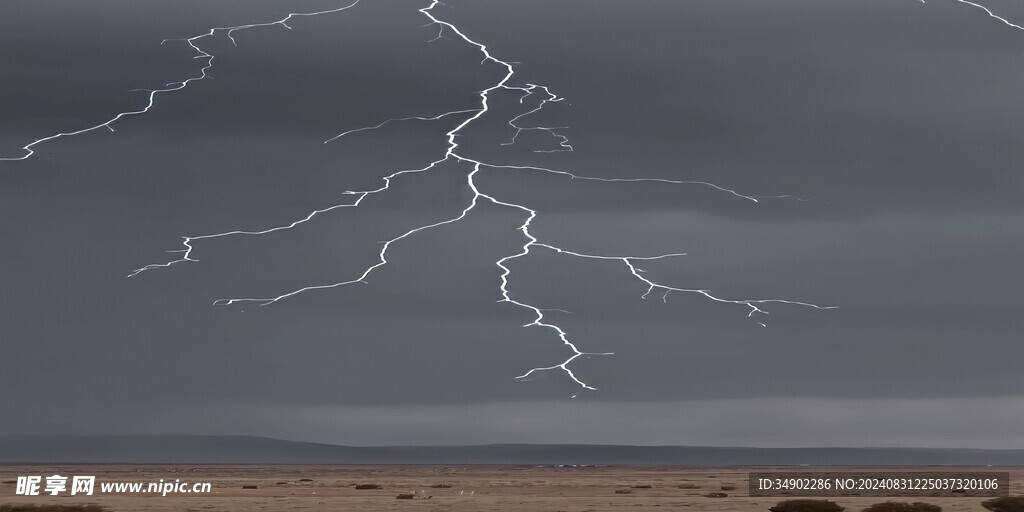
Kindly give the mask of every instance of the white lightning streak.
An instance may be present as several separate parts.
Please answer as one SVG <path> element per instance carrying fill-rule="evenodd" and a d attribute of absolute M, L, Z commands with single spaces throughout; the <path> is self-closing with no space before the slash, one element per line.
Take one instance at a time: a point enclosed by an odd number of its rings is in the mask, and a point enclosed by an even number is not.
<path fill-rule="evenodd" d="M 468 110 L 451 111 L 431 117 L 426 117 L 416 116 L 400 118 L 390 119 L 384 121 L 375 126 L 359 128 L 344 132 L 324 141 L 324 145 L 349 134 L 362 131 L 375 130 L 383 127 L 391 122 L 411 120 L 416 120 L 429 121 L 438 120 L 448 116 L 462 113 L 477 112 L 481 109 L 466 109 Z"/>
<path fill-rule="evenodd" d="M 529 232 L 529 227 L 537 215 L 536 211 L 521 205 L 501 201 L 485 194 L 479 194 L 490 200 L 495 204 L 517 209 L 527 213 L 527 217 L 518 229 L 523 233 L 528 240 L 519 253 L 500 258 L 495 264 L 503 270 L 500 276 L 501 283 L 499 288 L 502 296 L 502 302 L 507 302 L 532 312 L 535 316 L 533 321 L 523 327 L 536 326 L 546 328 L 555 332 L 564 345 L 571 350 L 572 354 L 561 363 L 553 366 L 534 368 L 515 378 L 526 379 L 535 372 L 558 369 L 562 371 L 574 382 L 585 389 L 592 390 L 597 390 L 578 378 L 568 365 L 576 359 L 585 355 L 613 355 L 613 353 L 582 353 L 568 337 L 567 333 L 558 325 L 546 322 L 543 310 L 536 306 L 513 299 L 508 289 L 508 278 L 512 271 L 505 265 L 509 261 L 526 256 L 530 253 L 530 247 L 537 244 L 538 240 Z"/>
<path fill-rule="evenodd" d="M 982 5 L 966 0 L 955 0 L 959 3 L 974 7 L 983 11 L 990 17 L 995 19 L 1012 28 L 1019 30 L 1024 30 L 1024 26 L 1019 25 L 1008 20 L 996 14 L 988 8 Z"/>
<path fill-rule="evenodd" d="M 163 89 L 135 89 L 135 91 L 148 92 L 147 99 L 142 109 L 123 111 L 106 121 L 96 125 L 74 131 L 62 132 L 34 140 L 21 148 L 26 153 L 19 157 L 0 157 L 0 161 L 15 161 L 29 159 L 35 152 L 35 146 L 50 141 L 61 138 L 74 136 L 104 128 L 114 132 L 113 124 L 123 118 L 147 113 L 155 104 L 156 97 L 160 94 L 183 90 L 190 84 L 207 78 L 209 71 L 213 66 L 215 56 L 201 49 L 196 43 L 202 39 L 215 36 L 218 32 L 223 32 L 235 47 L 237 43 L 233 36 L 233 32 L 254 28 L 278 25 L 288 29 L 292 28 L 286 22 L 297 17 L 309 17 L 340 12 L 355 6 L 361 0 L 355 0 L 350 4 L 334 9 L 305 13 L 290 13 L 281 19 L 271 22 L 212 28 L 204 33 L 184 39 L 164 39 L 161 44 L 171 41 L 183 41 L 198 54 L 193 58 L 207 60 L 196 76 L 173 82 L 167 83 Z"/>

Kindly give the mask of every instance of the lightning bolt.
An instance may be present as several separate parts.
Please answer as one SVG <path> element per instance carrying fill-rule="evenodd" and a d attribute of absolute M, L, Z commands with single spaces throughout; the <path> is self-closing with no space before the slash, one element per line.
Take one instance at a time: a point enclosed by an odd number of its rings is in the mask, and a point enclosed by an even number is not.
<path fill-rule="evenodd" d="M 1024 26 L 1012 22 L 996 14 L 988 8 L 980 4 L 965 0 L 955 0 L 959 3 L 963 4 L 982 10 L 990 17 L 999 21 L 1007 26 L 1017 30 L 1024 30 Z"/>
<path fill-rule="evenodd" d="M 649 278 L 640 266 L 643 262 L 684 256 L 685 252 L 652 256 L 588 254 L 571 250 L 540 239 L 530 231 L 540 212 L 528 206 L 499 199 L 494 193 L 481 190 L 475 179 L 485 171 L 504 171 L 547 173 L 568 179 L 618 183 L 647 183 L 675 186 L 701 186 L 740 200 L 755 202 L 768 198 L 787 198 L 793 196 L 752 196 L 706 181 L 676 180 L 657 178 L 606 178 L 587 176 L 547 167 L 499 164 L 481 161 L 462 154 L 457 140 L 472 124 L 489 113 L 492 94 L 504 91 L 520 93 L 519 104 L 534 96 L 540 99 L 537 106 L 508 120 L 514 135 L 503 145 L 513 145 L 523 131 L 537 131 L 548 135 L 556 141 L 554 149 L 540 149 L 536 152 L 574 151 L 569 139 L 561 131 L 568 127 L 526 126 L 524 119 L 551 104 L 565 101 L 546 86 L 535 84 L 515 85 L 515 63 L 496 58 L 487 46 L 469 37 L 457 26 L 436 16 L 435 9 L 441 2 L 437 0 L 428 0 L 428 5 L 418 10 L 438 31 L 437 37 L 459 41 L 476 49 L 482 57 L 481 65 L 488 64 L 503 70 L 501 77 L 477 94 L 479 107 L 436 114 L 388 119 L 376 125 L 346 131 L 324 140 L 325 144 L 335 142 L 353 133 L 376 130 L 394 122 L 413 121 L 431 122 L 450 117 L 465 117 L 456 126 L 444 134 L 445 151 L 442 157 L 417 168 L 396 171 L 382 178 L 382 185 L 373 189 L 344 192 L 354 200 L 311 211 L 305 216 L 280 225 L 263 229 L 233 231 L 182 237 L 181 249 L 168 251 L 181 254 L 178 258 L 137 268 L 127 275 L 133 277 L 148 271 L 200 260 L 194 257 L 195 243 L 210 239 L 237 236 L 257 236 L 298 227 L 325 213 L 340 209 L 359 207 L 366 198 L 387 192 L 394 181 L 408 174 L 428 172 L 443 163 L 453 163 L 466 167 L 465 186 L 473 195 L 458 214 L 445 220 L 419 226 L 383 242 L 376 262 L 357 272 L 352 278 L 331 283 L 301 287 L 279 295 L 259 298 L 225 298 L 214 300 L 214 306 L 250 303 L 265 306 L 305 293 L 364 283 L 378 269 L 388 264 L 388 252 L 393 245 L 411 237 L 464 219 L 482 202 L 520 212 L 524 219 L 517 229 L 525 241 L 518 251 L 494 262 L 500 271 L 498 288 L 499 302 L 513 305 L 533 318 L 523 327 L 537 327 L 552 333 L 569 352 L 568 357 L 558 364 L 532 368 L 515 378 L 527 379 L 536 374 L 551 371 L 560 372 L 585 391 L 596 389 L 574 373 L 570 365 L 580 357 L 613 355 L 607 352 L 588 352 L 581 350 L 565 330 L 545 315 L 547 310 L 516 296 L 510 288 L 512 273 L 509 264 L 515 260 L 525 258 L 535 251 L 549 251 L 575 259 L 600 260 L 620 265 L 647 290 L 640 295 L 645 300 L 651 293 L 659 293 L 663 302 L 673 293 L 695 294 L 710 301 L 746 308 L 747 317 L 770 314 L 766 308 L 773 304 L 792 305 L 820 309 L 834 308 L 806 302 L 780 299 L 732 299 L 719 296 L 708 290 L 675 286 Z M 183 89 L 191 82 L 205 78 L 215 58 L 197 45 L 198 41 L 222 33 L 234 43 L 233 32 L 251 28 L 278 25 L 288 28 L 287 21 L 298 16 L 313 16 L 343 11 L 356 5 L 357 1 L 342 7 L 314 13 L 292 14 L 274 22 L 217 28 L 185 40 L 206 62 L 198 76 L 168 85 L 167 89 L 150 91 L 148 104 L 141 110 L 121 113 L 104 123 L 76 132 L 63 133 L 35 141 L 24 147 L 28 154 L 14 160 L 26 159 L 33 154 L 33 147 L 49 140 L 106 127 L 124 116 L 144 113 L 150 109 L 157 94 Z"/>
<path fill-rule="evenodd" d="M 992 10 L 985 6 L 968 0 L 953 0 L 959 3 L 981 10 L 986 13 L 989 17 L 994 19 L 1011 28 L 1024 31 L 1024 26 L 1012 22 L 1005 18 L 994 13 Z M 927 2 L 924 0 L 919 0 L 923 5 Z"/>
<path fill-rule="evenodd" d="M 165 84 L 164 88 L 154 89 L 135 89 L 133 91 L 147 92 L 147 99 L 142 108 L 121 112 L 101 123 L 73 131 L 61 132 L 34 140 L 21 148 L 25 153 L 18 157 L 0 157 L 0 161 L 11 161 L 26 160 L 35 154 L 35 146 L 61 138 L 71 137 L 102 129 L 114 132 L 113 125 L 123 118 L 145 114 L 153 108 L 158 95 L 183 90 L 192 83 L 206 79 L 214 63 L 215 56 L 198 47 L 198 43 L 204 39 L 214 37 L 222 32 L 237 48 L 237 42 L 234 36 L 234 32 L 261 27 L 280 26 L 290 30 L 292 28 L 286 23 L 294 18 L 316 16 L 340 12 L 351 8 L 358 4 L 359 0 L 355 0 L 350 4 L 333 9 L 304 13 L 290 13 L 281 19 L 270 22 L 211 28 L 207 32 L 184 39 L 166 39 L 161 41 L 161 45 L 174 41 L 185 42 L 196 54 L 193 59 L 202 59 L 206 61 L 196 76 Z"/>

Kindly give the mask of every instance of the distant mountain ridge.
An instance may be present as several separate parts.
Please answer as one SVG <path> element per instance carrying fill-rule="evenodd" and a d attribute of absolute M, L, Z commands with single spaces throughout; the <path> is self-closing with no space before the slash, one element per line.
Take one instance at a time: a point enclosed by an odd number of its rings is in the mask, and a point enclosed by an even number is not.
<path fill-rule="evenodd" d="M 502 444 L 459 446 L 386 446 L 364 447 L 323 444 L 244 436 L 96 436 L 0 435 L 0 463 L 144 463 L 199 464 L 208 463 L 267 464 L 567 464 L 680 465 L 708 466 L 775 465 L 1024 465 L 1024 450 L 939 449 L 931 448 L 776 448 L 539 444 Z"/>

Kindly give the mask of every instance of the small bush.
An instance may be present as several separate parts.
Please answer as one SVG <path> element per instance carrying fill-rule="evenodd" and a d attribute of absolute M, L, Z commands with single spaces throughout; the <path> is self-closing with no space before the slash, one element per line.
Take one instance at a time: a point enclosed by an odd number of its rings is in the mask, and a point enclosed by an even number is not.
<path fill-rule="evenodd" d="M 920 502 L 909 503 L 903 502 L 884 502 L 875 504 L 863 510 L 863 512 L 941 512 L 942 508 L 936 505 Z"/>
<path fill-rule="evenodd" d="M 780 502 L 769 510 L 773 512 L 842 512 L 846 509 L 834 502 L 826 500 L 796 499 L 794 500 L 788 500 Z"/>
<path fill-rule="evenodd" d="M 0 506 L 0 512 L 105 512 L 107 509 L 97 505 L 30 505 L 6 504 Z"/>
<path fill-rule="evenodd" d="M 991 499 L 983 502 L 982 506 L 987 509 L 996 512 L 1024 512 L 1024 496 L 1014 496 L 1012 497 L 1007 497 Z"/>

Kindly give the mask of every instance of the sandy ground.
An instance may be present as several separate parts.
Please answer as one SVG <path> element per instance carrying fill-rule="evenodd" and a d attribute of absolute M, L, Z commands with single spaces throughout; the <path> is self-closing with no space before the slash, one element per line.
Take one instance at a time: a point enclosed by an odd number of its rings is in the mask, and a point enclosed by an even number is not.
<path fill-rule="evenodd" d="M 400 510 L 463 511 L 562 511 L 569 512 L 622 510 L 656 506 L 663 510 L 736 511 L 765 511 L 783 498 L 750 498 L 747 491 L 748 468 L 643 467 L 631 466 L 586 467 L 484 466 L 240 466 L 96 465 L 70 465 L 62 466 L 0 466 L 0 503 L 95 503 L 116 511 L 255 511 L 260 510 L 367 511 Z M 16 496 L 14 481 L 19 475 L 96 475 L 98 491 L 92 496 Z M 211 494 L 171 495 L 99 495 L 99 482 L 152 482 L 160 481 L 211 482 Z M 936 504 L 948 511 L 980 511 L 982 498 L 964 496 L 952 498 L 929 498 L 921 500 Z M 832 499 L 854 512 L 887 498 L 839 497 Z M 1009 468 L 1012 494 L 1024 493 L 1024 468 Z M 381 490 L 355 490 L 356 484 L 380 484 Z M 398 493 L 416 493 L 414 500 L 396 500 Z M 726 493 L 727 497 L 704 497 L 711 492 Z M 444 488 L 430 487 L 437 484 L 452 485 Z M 875 468 L 889 472 L 897 468 Z M 753 471 L 772 470 L 761 466 Z M 649 484 L 651 488 L 632 487 Z M 855 468 L 862 472 L 873 468 Z"/>

